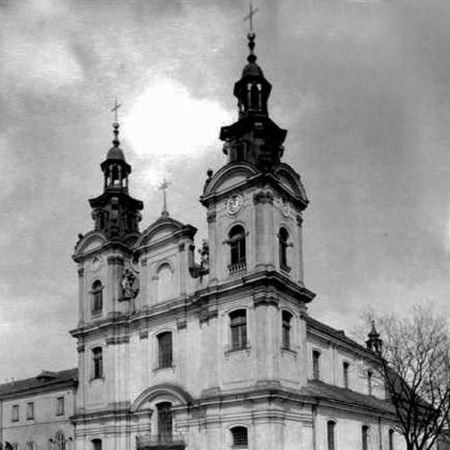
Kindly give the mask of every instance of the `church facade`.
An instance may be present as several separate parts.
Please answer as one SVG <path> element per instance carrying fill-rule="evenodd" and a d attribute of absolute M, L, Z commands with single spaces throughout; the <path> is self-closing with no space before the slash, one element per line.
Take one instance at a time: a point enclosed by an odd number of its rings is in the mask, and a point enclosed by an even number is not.
<path fill-rule="evenodd" d="M 282 160 L 286 132 L 269 117 L 268 104 L 271 87 L 254 55 L 255 34 L 249 33 L 249 59 L 233 89 L 239 105 L 238 120 L 219 132 L 227 162 L 215 172 L 208 171 L 201 198 L 208 226 L 208 237 L 200 250 L 201 260 L 196 262 L 194 240 L 197 228 L 172 218 L 164 206 L 161 217 L 141 231 L 139 225 L 143 203 L 129 195 L 130 168 L 119 142 L 119 125 L 115 122 L 113 146 L 101 166 L 104 180 L 103 194 L 89 201 L 95 226 L 78 240 L 73 257 L 77 265 L 79 284 L 79 314 L 77 326 L 71 331 L 78 348 L 78 374 L 70 425 L 70 448 L 78 450 L 238 449 L 257 450 L 403 450 L 403 441 L 393 428 L 395 417 L 376 374 L 373 347 L 379 344 L 379 337 L 374 329 L 365 348 L 344 334 L 310 317 L 307 306 L 316 295 L 305 286 L 303 275 L 303 214 L 309 203 L 299 174 Z M 17 448 L 27 448 L 21 441 Z"/>

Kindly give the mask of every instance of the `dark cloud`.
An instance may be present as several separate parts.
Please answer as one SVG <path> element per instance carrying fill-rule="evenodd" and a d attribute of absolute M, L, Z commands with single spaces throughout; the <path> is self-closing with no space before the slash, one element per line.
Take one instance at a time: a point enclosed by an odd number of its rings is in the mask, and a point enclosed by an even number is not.
<path fill-rule="evenodd" d="M 432 302 L 448 313 L 449 274 L 450 157 L 449 4 L 445 2 L 369 2 L 269 0 L 259 2 L 260 11 L 256 19 L 258 59 L 272 85 L 271 112 L 280 125 L 289 129 L 285 157 L 302 175 L 312 203 L 305 214 L 305 266 L 307 286 L 318 293 L 311 312 L 339 327 L 348 327 L 366 306 L 401 309 L 408 303 Z M 246 56 L 244 16 L 247 2 L 97 2 L 26 0 L 0 4 L 0 154 L 3 170 L 0 180 L 0 250 L 0 334 L 3 343 L 0 358 L 9 363 L 0 376 L 31 376 L 43 367 L 50 369 L 75 365 L 74 343 L 66 331 L 76 324 L 77 294 L 76 269 L 70 258 L 77 233 L 92 227 L 87 199 L 100 193 L 102 183 L 99 165 L 111 143 L 109 105 L 119 96 L 125 115 L 150 84 L 159 80 L 172 80 L 185 86 L 194 98 L 219 102 L 225 111 L 234 110 L 233 83 L 240 75 Z M 219 140 L 198 157 L 182 155 L 165 166 L 173 182 L 170 197 L 170 214 L 199 227 L 199 239 L 205 237 L 204 210 L 197 202 L 208 166 L 216 169 L 224 162 Z M 133 166 L 132 192 L 147 201 L 143 227 L 160 214 L 160 195 L 142 173 L 156 161 L 134 151 L 123 129 L 124 147 Z"/>

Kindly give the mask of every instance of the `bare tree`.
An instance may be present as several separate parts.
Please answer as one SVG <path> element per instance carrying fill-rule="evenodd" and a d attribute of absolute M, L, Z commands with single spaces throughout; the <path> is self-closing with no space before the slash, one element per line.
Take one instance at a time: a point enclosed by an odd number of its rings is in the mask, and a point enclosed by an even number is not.
<path fill-rule="evenodd" d="M 384 316 L 377 318 L 377 325 L 381 331 L 382 341 L 372 321 L 372 329 L 366 342 L 369 349 L 374 352 L 378 360 L 377 370 L 386 390 L 387 396 L 392 403 L 398 420 L 396 427 L 398 433 L 404 436 L 408 450 L 431 450 L 447 425 L 450 412 L 450 344 L 447 324 L 444 317 L 438 316 L 429 309 L 415 307 L 408 317 Z"/>

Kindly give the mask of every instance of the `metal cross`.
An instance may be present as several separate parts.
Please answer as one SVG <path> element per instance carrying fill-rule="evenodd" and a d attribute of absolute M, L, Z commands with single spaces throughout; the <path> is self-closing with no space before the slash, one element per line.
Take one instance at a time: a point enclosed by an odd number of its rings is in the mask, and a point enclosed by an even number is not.
<path fill-rule="evenodd" d="M 119 105 L 116 97 L 114 106 L 111 110 L 111 112 L 114 112 L 114 117 L 115 123 L 118 123 L 118 109 L 122 106 L 120 103 Z"/>
<path fill-rule="evenodd" d="M 167 190 L 171 183 L 164 178 L 163 181 L 159 187 L 159 189 L 163 191 L 163 203 L 162 216 L 166 217 L 170 214 L 168 214 L 167 205 Z"/>
<path fill-rule="evenodd" d="M 243 18 L 244 21 L 249 20 L 249 24 L 250 32 L 253 32 L 253 17 L 259 10 L 259 8 L 257 8 L 253 9 L 253 7 L 252 3 L 250 3 L 249 8 L 249 14 Z"/>

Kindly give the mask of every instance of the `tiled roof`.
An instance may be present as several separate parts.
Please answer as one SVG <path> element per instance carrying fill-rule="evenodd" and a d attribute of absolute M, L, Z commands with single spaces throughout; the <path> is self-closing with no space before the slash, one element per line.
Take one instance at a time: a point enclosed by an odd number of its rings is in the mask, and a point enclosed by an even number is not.
<path fill-rule="evenodd" d="M 45 371 L 41 372 L 38 376 L 31 378 L 24 379 L 11 382 L 0 385 L 0 397 L 7 397 L 11 395 L 26 392 L 31 392 L 36 390 L 56 388 L 62 384 L 75 385 L 78 380 L 78 369 L 75 368 L 56 372 Z"/>
<path fill-rule="evenodd" d="M 387 413 L 394 413 L 394 409 L 391 403 L 380 399 L 370 395 L 366 395 L 352 390 L 339 387 L 316 380 L 311 380 L 302 390 L 302 394 L 314 397 L 319 400 L 324 400 L 328 402 L 336 402 L 343 404 L 354 406 L 359 406 L 365 408 L 369 408 L 383 411 Z"/>

